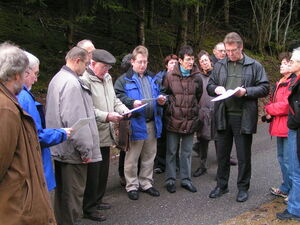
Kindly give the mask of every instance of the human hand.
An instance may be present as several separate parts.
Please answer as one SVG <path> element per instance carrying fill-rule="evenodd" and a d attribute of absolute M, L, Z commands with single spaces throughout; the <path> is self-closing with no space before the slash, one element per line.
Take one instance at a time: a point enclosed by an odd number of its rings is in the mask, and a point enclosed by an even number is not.
<path fill-rule="evenodd" d="M 61 129 L 65 130 L 66 134 L 67 134 L 67 138 L 71 138 L 70 137 L 73 131 L 73 128 L 63 128 Z"/>
<path fill-rule="evenodd" d="M 235 96 L 240 97 L 244 96 L 246 93 L 246 89 L 241 87 L 242 88 L 238 88 L 240 89 L 234 94 Z"/>
<path fill-rule="evenodd" d="M 163 105 L 164 105 L 167 99 L 166 96 L 162 95 L 159 95 L 157 99 L 158 104 Z"/>
<path fill-rule="evenodd" d="M 135 100 L 133 104 L 134 109 L 135 108 L 140 106 L 144 104 L 141 100 Z"/>
<path fill-rule="evenodd" d="M 116 112 L 109 112 L 107 118 L 108 121 L 115 123 L 119 122 L 122 118 L 123 120 L 123 116 Z"/>
<path fill-rule="evenodd" d="M 82 158 L 82 163 L 85 164 L 89 163 L 93 160 L 90 158 Z"/>
<path fill-rule="evenodd" d="M 226 92 L 226 89 L 222 86 L 217 86 L 215 89 L 215 93 L 218 95 L 220 95 Z"/>

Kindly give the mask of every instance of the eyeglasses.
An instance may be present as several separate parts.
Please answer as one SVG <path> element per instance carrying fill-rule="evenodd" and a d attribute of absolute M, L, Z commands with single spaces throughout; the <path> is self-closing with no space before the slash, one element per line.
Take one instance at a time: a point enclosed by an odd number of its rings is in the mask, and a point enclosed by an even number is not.
<path fill-rule="evenodd" d="M 211 61 L 208 59 L 203 59 L 198 61 L 200 62 L 198 63 L 203 63 Z"/>
<path fill-rule="evenodd" d="M 217 51 L 222 53 L 226 53 L 226 50 L 217 50 Z"/>
<path fill-rule="evenodd" d="M 184 58 L 184 60 L 185 62 L 189 62 L 194 61 L 194 58 L 192 57 L 188 57 Z"/>
<path fill-rule="evenodd" d="M 110 65 L 104 65 L 102 68 L 105 70 L 109 70 L 113 67 Z"/>
<path fill-rule="evenodd" d="M 148 61 L 138 60 L 134 62 L 138 63 L 136 64 L 143 65 L 141 64 L 147 65 L 148 63 Z"/>
<path fill-rule="evenodd" d="M 234 53 L 238 51 L 240 49 L 238 48 L 234 48 L 236 49 L 226 50 L 228 49 L 225 50 L 227 54 L 228 53 Z"/>
<path fill-rule="evenodd" d="M 29 68 L 26 70 L 25 69 L 25 73 L 30 74 L 30 70 L 31 70 L 37 79 L 39 76 L 39 71 L 34 71 L 33 69 Z"/>

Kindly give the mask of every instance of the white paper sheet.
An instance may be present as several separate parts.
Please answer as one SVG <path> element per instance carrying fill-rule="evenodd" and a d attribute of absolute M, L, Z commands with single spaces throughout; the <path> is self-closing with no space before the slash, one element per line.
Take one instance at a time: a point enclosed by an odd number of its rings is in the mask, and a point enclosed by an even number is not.
<path fill-rule="evenodd" d="M 146 106 L 148 103 L 146 103 L 138 107 L 132 109 L 127 112 L 122 114 L 123 116 L 136 111 Z"/>
<path fill-rule="evenodd" d="M 72 133 L 75 133 L 76 132 L 81 128 L 86 125 L 94 119 L 94 117 L 91 117 L 87 118 L 82 118 L 77 121 L 72 127 L 73 131 Z"/>
<path fill-rule="evenodd" d="M 240 90 L 242 87 L 236 87 L 238 88 L 233 89 L 235 90 L 229 89 L 224 93 L 211 100 L 211 101 L 215 102 L 213 101 L 218 101 L 223 100 L 230 97 Z"/>

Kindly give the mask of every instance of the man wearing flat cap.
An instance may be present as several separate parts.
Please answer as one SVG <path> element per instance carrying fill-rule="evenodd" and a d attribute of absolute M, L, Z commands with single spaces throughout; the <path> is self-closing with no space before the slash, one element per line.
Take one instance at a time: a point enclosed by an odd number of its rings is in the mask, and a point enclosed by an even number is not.
<path fill-rule="evenodd" d="M 88 164 L 88 171 L 87 180 L 83 203 L 83 209 L 84 217 L 94 220 L 99 221 L 105 220 L 105 217 L 98 211 L 111 208 L 110 204 L 102 202 L 105 191 L 108 177 L 110 157 L 110 146 L 115 145 L 115 138 L 114 125 L 120 121 L 123 117 L 122 114 L 130 110 L 116 97 L 114 90 L 112 79 L 108 72 L 116 61 L 115 57 L 106 50 L 97 49 L 92 52 L 92 58 L 89 66 L 88 66 L 81 79 L 90 90 L 92 94 L 92 98 L 93 102 L 95 115 L 99 133 L 100 144 L 100 148 L 102 155 L 102 161 Z"/>

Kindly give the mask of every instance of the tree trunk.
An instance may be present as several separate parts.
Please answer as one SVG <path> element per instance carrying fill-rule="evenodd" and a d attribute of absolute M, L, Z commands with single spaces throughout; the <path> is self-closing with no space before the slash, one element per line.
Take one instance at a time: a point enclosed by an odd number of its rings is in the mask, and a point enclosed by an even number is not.
<path fill-rule="evenodd" d="M 224 0 L 224 21 L 226 26 L 229 26 L 229 16 L 230 8 L 230 4 L 229 0 Z"/>
<path fill-rule="evenodd" d="M 145 23 L 144 19 L 145 15 L 145 4 L 144 0 L 139 0 L 138 3 L 138 8 L 137 25 L 137 34 L 138 44 L 141 45 L 145 45 Z"/>
<path fill-rule="evenodd" d="M 147 18 L 147 27 L 148 29 L 152 29 L 153 23 L 154 7 L 154 0 L 148 0 L 148 5 L 149 3 L 148 7 Z"/>
<path fill-rule="evenodd" d="M 181 11 L 181 19 L 178 27 L 177 38 L 176 48 L 177 52 L 178 52 L 181 47 L 182 46 L 187 44 L 187 39 L 188 21 L 188 7 L 185 5 L 181 6 L 183 7 Z"/>
<path fill-rule="evenodd" d="M 282 4 L 281 0 L 279 0 L 278 3 L 277 15 L 275 29 L 275 39 L 277 46 L 279 43 L 279 27 L 280 15 Z"/>
<path fill-rule="evenodd" d="M 73 25 L 74 17 L 74 2 L 72 0 L 68 0 L 68 9 L 69 17 L 67 23 L 66 33 L 67 41 L 68 48 L 71 49 L 74 43 L 73 39 L 74 35 L 74 23 Z"/>
<path fill-rule="evenodd" d="M 286 40 L 286 38 L 288 31 L 291 18 L 294 5 L 294 0 L 290 0 L 290 6 L 288 18 L 287 24 L 285 30 L 283 39 L 283 43 L 282 43 L 284 48 L 285 48 Z"/>
<path fill-rule="evenodd" d="M 200 42 L 200 37 L 199 39 L 200 35 L 200 6 L 198 2 L 197 5 L 195 7 L 194 25 L 194 47 L 197 52 L 199 50 Z"/>

